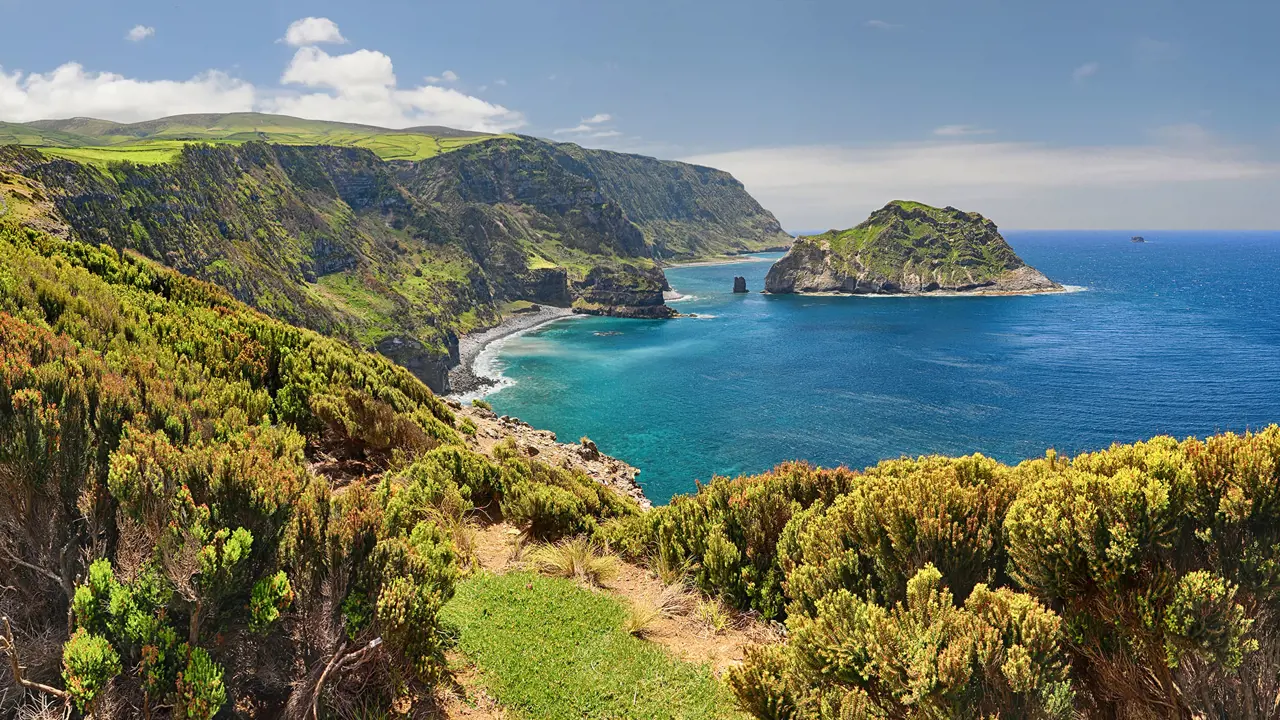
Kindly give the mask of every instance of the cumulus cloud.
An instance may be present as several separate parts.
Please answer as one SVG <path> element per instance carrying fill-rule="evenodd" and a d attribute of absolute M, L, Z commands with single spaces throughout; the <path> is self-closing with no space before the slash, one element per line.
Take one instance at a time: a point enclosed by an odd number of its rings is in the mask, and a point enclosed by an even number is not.
<path fill-rule="evenodd" d="M 1187 125 L 1155 130 L 1150 143 L 1140 145 L 1063 147 L 1034 143 L 990 142 L 927 142 L 875 147 L 802 146 L 752 149 L 686 158 L 690 162 L 721 168 L 732 173 L 789 228 L 849 227 L 889 200 L 903 198 L 976 209 L 1010 227 L 1258 227 L 1271 223 L 1255 195 L 1280 192 L 1280 163 L 1262 161 L 1248 150 L 1204 141 L 1207 136 Z"/>
<path fill-rule="evenodd" d="M 365 50 L 334 56 L 315 46 L 298 49 L 280 81 L 287 85 L 300 85 L 322 91 L 293 94 L 285 93 L 266 99 L 264 107 L 274 112 L 307 117 L 399 127 L 418 125 L 443 125 L 488 132 L 500 132 L 523 126 L 524 120 L 522 114 L 452 89 L 429 85 L 406 89 L 398 88 L 391 59 L 381 52 Z"/>
<path fill-rule="evenodd" d="M 146 26 L 139 24 L 130 29 L 126 35 L 126 39 L 132 42 L 139 42 L 155 35 L 155 28 L 150 26 Z"/>
<path fill-rule="evenodd" d="M 992 134 L 994 130 L 982 128 L 970 125 L 946 125 L 935 129 L 932 134 L 942 137 L 960 137 L 977 135 Z"/>
<path fill-rule="evenodd" d="M 1098 62 L 1089 62 L 1075 68 L 1072 73 L 1072 77 L 1075 82 L 1079 83 L 1084 81 L 1090 77 L 1094 76 L 1102 68 Z"/>
<path fill-rule="evenodd" d="M 323 44 L 345 44 L 347 41 L 342 35 L 337 24 L 328 18 L 308 17 L 291 23 L 282 39 L 286 44 L 296 47 Z"/>
<path fill-rule="evenodd" d="M 17 122 L 77 116 L 87 116 L 126 122 L 134 122 L 169 115 L 189 113 L 249 111 L 255 107 L 256 90 L 252 85 L 217 71 L 207 72 L 185 81 L 142 81 L 107 72 L 88 72 L 78 63 L 67 63 L 48 73 L 6 73 L 0 68 L 0 119 Z"/>
<path fill-rule="evenodd" d="M 524 126 L 523 114 L 452 89 L 433 86 L 400 87 L 389 55 L 367 48 L 333 56 L 315 44 L 344 42 L 336 24 L 324 18 L 306 18 L 290 25 L 284 41 L 299 46 L 281 77 L 282 88 L 260 88 L 219 71 L 209 71 L 187 80 L 138 80 L 107 72 L 90 72 L 77 63 L 67 63 L 48 73 L 6 73 L 0 67 L 0 119 L 17 122 L 84 115 L 130 123 L 174 114 L 251 111 L 277 112 L 317 119 L 356 122 L 397 128 L 419 125 L 444 125 L 467 130 L 502 132 Z"/>

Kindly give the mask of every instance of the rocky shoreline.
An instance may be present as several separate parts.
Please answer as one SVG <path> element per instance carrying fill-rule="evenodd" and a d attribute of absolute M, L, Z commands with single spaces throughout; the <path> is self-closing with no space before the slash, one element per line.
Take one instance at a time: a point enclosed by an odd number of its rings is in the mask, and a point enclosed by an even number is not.
<path fill-rule="evenodd" d="M 475 370 L 476 361 L 485 348 L 493 342 L 528 331 L 545 324 L 574 315 L 572 309 L 547 306 L 535 306 L 536 309 L 509 314 L 497 325 L 484 331 L 461 336 L 458 343 L 459 363 L 449 371 L 449 397 L 455 397 L 473 395 L 487 388 L 498 384 L 499 379 L 478 375 Z"/>
<path fill-rule="evenodd" d="M 652 507 L 650 500 L 645 496 L 637 480 L 640 470 L 622 461 L 600 452 L 595 443 L 584 437 L 578 443 L 561 443 L 553 432 L 534 428 L 524 421 L 508 416 L 499 416 L 487 407 L 479 407 L 450 398 L 447 402 L 454 412 L 470 420 L 476 427 L 476 432 L 467 437 L 467 444 L 473 450 L 492 457 L 496 446 L 509 441 L 521 455 L 549 465 L 582 472 L 604 486 L 633 499 L 646 511 Z"/>

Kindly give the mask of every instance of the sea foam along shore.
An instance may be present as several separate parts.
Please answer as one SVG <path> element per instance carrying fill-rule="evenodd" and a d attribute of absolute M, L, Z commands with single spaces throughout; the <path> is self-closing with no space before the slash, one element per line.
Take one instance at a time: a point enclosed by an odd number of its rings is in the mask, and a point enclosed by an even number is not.
<path fill-rule="evenodd" d="M 550 323 L 579 316 L 567 308 L 540 306 L 537 310 L 508 315 L 498 325 L 481 332 L 465 335 L 459 339 L 459 364 L 450 371 L 449 377 L 451 391 L 449 397 L 467 401 L 487 395 L 511 384 L 495 367 L 495 361 L 502 345 L 505 341 Z"/>

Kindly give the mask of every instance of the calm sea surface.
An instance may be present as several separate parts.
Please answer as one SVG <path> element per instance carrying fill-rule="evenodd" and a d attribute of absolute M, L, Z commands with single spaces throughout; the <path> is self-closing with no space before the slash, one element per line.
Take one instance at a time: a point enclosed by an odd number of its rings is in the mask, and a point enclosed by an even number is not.
<path fill-rule="evenodd" d="M 867 466 L 883 458 L 930 453 L 965 454 L 977 451 L 1008 462 L 1042 454 L 1049 446 L 1069 454 L 1160 434 L 1184 436 L 1260 427 L 1280 420 L 1280 233 L 1147 233 L 1147 244 L 1130 243 L 1128 233 L 1070 232 L 1010 232 L 1005 236 L 1026 261 L 1061 283 L 1085 288 L 1069 294 L 1025 297 L 891 298 L 765 296 L 758 293 L 775 254 L 753 263 L 669 269 L 669 282 L 689 299 L 673 304 L 682 312 L 704 316 L 663 322 L 593 318 L 566 320 L 503 343 L 494 362 L 514 384 L 488 397 L 497 410 L 559 433 L 563 441 L 589 435 L 603 450 L 640 468 L 644 490 L 657 504 L 695 488 L 694 479 L 763 471 L 783 460 L 801 458 L 825 465 Z M 733 276 L 745 275 L 751 294 L 731 294 Z"/>

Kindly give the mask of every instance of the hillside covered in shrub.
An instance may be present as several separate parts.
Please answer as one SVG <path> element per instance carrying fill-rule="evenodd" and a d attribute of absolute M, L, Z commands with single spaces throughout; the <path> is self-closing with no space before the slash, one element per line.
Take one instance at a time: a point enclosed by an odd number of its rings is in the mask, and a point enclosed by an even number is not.
<path fill-rule="evenodd" d="M 251 311 L 220 289 L 127 253 L 63 239 L 0 223 L 0 613 L 0 651 L 14 661 L 0 670 L 0 717 L 15 712 L 14 683 L 97 717 L 279 717 L 355 696 L 383 708 L 421 703 L 441 676 L 447 636 L 436 619 L 465 563 L 465 545 L 455 539 L 473 508 L 482 507 L 542 540 L 597 530 L 601 523 L 638 513 L 637 504 L 572 471 L 548 467 L 500 448 L 491 458 L 466 450 L 460 439 L 469 428 L 411 374 L 391 361 Z"/>
<path fill-rule="evenodd" d="M 633 520 L 617 535 L 631 554 L 661 567 L 688 567 L 693 583 L 737 606 L 787 623 L 787 642 L 758 648 L 729 679 L 743 707 L 762 720 L 801 718 L 1275 718 L 1280 702 L 1277 624 L 1280 594 L 1280 426 L 1255 433 L 1179 441 L 1166 437 L 1069 458 L 1047 455 L 1012 467 L 981 456 L 890 460 L 861 472 L 787 464 L 766 475 L 716 481 Z"/>

